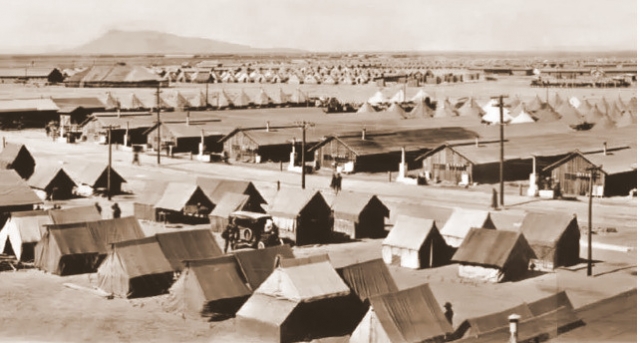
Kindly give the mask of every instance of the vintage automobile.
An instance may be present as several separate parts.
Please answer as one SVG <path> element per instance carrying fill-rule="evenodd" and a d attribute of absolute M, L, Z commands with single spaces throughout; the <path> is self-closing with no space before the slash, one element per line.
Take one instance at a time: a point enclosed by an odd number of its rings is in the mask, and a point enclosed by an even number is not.
<path fill-rule="evenodd" d="M 270 246 L 281 245 L 282 241 L 279 237 L 278 230 L 273 221 L 271 216 L 263 213 L 250 212 L 246 211 L 237 211 L 229 214 L 229 225 L 234 233 L 230 238 L 231 242 L 231 246 L 234 250 L 246 248 L 262 249 Z"/>

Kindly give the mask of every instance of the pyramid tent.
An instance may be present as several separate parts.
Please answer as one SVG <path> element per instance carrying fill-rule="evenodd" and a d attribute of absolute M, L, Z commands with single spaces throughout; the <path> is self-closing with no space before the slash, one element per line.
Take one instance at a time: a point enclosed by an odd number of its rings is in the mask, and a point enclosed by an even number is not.
<path fill-rule="evenodd" d="M 421 101 L 417 103 L 417 104 L 411 111 L 409 114 L 409 117 L 414 118 L 429 118 L 433 117 L 433 111 L 422 101 Z"/>
<path fill-rule="evenodd" d="M 290 100 L 293 103 L 301 104 L 302 103 L 306 103 L 308 100 L 308 98 L 305 93 L 300 90 L 301 89 L 296 89 L 292 94 Z"/>
<path fill-rule="evenodd" d="M 561 96 L 556 92 L 552 105 L 555 107 L 558 107 L 564 104 L 565 100 L 563 100 Z"/>
<path fill-rule="evenodd" d="M 234 105 L 229 95 L 223 90 L 218 94 L 217 99 L 217 106 L 218 108 L 222 108 L 233 107 Z"/>
<path fill-rule="evenodd" d="M 553 106 L 546 104 L 545 106 L 534 114 L 535 119 L 539 122 L 549 122 L 558 121 L 561 117 L 561 115 L 556 112 Z M 562 103 L 564 104 L 560 106 L 562 106 L 567 103 Z"/>
<path fill-rule="evenodd" d="M 486 113 L 482 117 L 482 121 L 488 123 L 495 124 L 500 122 L 500 111 L 499 107 L 493 106 L 498 104 L 498 100 L 493 99 L 487 103 L 482 109 Z M 509 108 L 503 108 L 503 122 L 508 123 L 514 118 L 510 114 Z"/>
<path fill-rule="evenodd" d="M 606 114 L 600 110 L 601 109 L 597 106 L 593 106 L 588 112 L 585 112 L 584 119 L 589 123 L 595 123 L 599 121 L 604 117 L 606 116 Z"/>
<path fill-rule="evenodd" d="M 533 123 L 535 121 L 530 114 L 526 112 L 522 109 L 520 109 L 519 112 L 514 112 L 512 113 L 516 116 L 510 121 L 510 124 Z"/>
<path fill-rule="evenodd" d="M 411 100 L 411 101 L 416 103 L 425 101 L 425 99 L 430 98 L 430 95 L 427 93 L 422 89 L 420 89 L 417 94 L 412 97 Z"/>
<path fill-rule="evenodd" d="M 405 111 L 397 103 L 393 103 L 385 112 L 390 114 L 397 118 L 404 119 L 408 116 L 407 115 Z"/>
<path fill-rule="evenodd" d="M 571 105 L 566 103 L 555 110 L 556 112 L 561 115 L 560 121 L 572 127 L 578 125 L 582 124 L 584 121 L 582 113 L 577 109 Z"/>
<path fill-rule="evenodd" d="M 457 112 L 454 108 L 449 101 L 448 97 L 443 103 L 442 105 L 438 105 L 433 116 L 435 118 L 451 117 L 455 117 L 459 115 L 458 114 Z"/>
<path fill-rule="evenodd" d="M 622 113 L 622 114 L 615 124 L 615 126 L 620 127 L 624 127 L 632 125 L 636 123 L 636 118 L 632 115 L 630 111 L 626 111 Z"/>
<path fill-rule="evenodd" d="M 366 102 L 364 103 L 363 103 L 357 111 L 356 113 L 376 113 L 376 111 L 370 103 Z"/>
<path fill-rule="evenodd" d="M 385 103 L 389 103 L 389 100 L 385 97 L 381 91 L 377 91 L 372 97 L 368 99 L 368 102 L 373 105 L 383 104 Z"/>
<path fill-rule="evenodd" d="M 264 90 L 265 89 L 260 89 L 259 93 L 257 95 L 254 99 L 253 104 L 257 106 L 268 106 L 273 103 L 272 99 L 268 96 Z"/>
<path fill-rule="evenodd" d="M 634 118 L 636 118 L 637 110 L 637 99 L 636 97 L 632 97 L 626 107 L 627 110 L 631 113 Z"/>
<path fill-rule="evenodd" d="M 233 102 L 234 106 L 234 107 L 238 107 L 242 108 L 243 107 L 248 107 L 251 103 L 251 101 L 247 94 L 242 89 L 240 93 Z"/>
<path fill-rule="evenodd" d="M 458 109 L 458 114 L 461 116 L 476 117 L 480 117 L 480 118 L 485 114 L 481 107 L 479 106 L 474 98 L 470 98 L 462 107 Z"/>
<path fill-rule="evenodd" d="M 280 88 L 271 99 L 272 99 L 272 103 L 276 105 L 284 105 L 289 103 L 291 95 L 284 93 L 284 91 Z"/>
<path fill-rule="evenodd" d="M 190 102 L 189 102 L 185 96 L 183 96 L 181 92 L 177 92 L 176 95 L 176 108 L 179 109 L 187 109 L 192 107 Z"/>
<path fill-rule="evenodd" d="M 404 103 L 406 100 L 406 98 L 404 90 L 399 90 L 389 101 L 393 103 Z"/>
<path fill-rule="evenodd" d="M 580 108 L 581 110 L 585 110 L 590 109 L 591 105 L 586 99 L 580 100 L 574 96 L 574 97 L 569 98 L 567 102 L 565 103 L 567 104 L 574 107 L 575 108 Z"/>
<path fill-rule="evenodd" d="M 536 95 L 534 99 L 533 99 L 527 103 L 526 104 L 526 109 L 531 112 L 535 112 L 541 109 L 543 105 L 543 103 L 541 99 L 540 99 L 538 95 Z"/>
<path fill-rule="evenodd" d="M 105 109 L 110 110 L 120 108 L 120 103 L 116 97 L 110 92 L 108 92 L 107 95 L 106 101 L 104 101 L 105 103 Z"/>
<path fill-rule="evenodd" d="M 516 95 L 513 99 L 513 100 L 508 103 L 508 107 L 513 108 L 517 107 L 522 104 L 523 105 L 525 105 L 524 102 L 522 102 L 520 98 Z"/>

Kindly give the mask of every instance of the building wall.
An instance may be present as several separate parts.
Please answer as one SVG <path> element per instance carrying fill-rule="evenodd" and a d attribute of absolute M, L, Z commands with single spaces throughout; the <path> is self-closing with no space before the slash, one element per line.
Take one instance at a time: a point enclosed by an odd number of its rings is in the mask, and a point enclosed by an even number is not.
<path fill-rule="evenodd" d="M 586 169 L 593 166 L 592 164 L 577 154 L 575 157 L 558 166 L 551 171 L 551 178 L 559 183 L 561 192 L 563 196 L 569 196 L 588 195 L 589 185 L 589 173 Z M 594 186 L 603 186 L 604 188 L 605 177 L 603 173 L 596 173 L 593 182 Z"/>
<path fill-rule="evenodd" d="M 356 154 L 347 148 L 347 147 L 336 140 L 331 140 L 324 145 L 318 149 L 319 153 L 319 157 L 321 161 L 320 165 L 324 168 L 333 168 L 334 163 L 338 166 L 342 166 L 349 162 L 353 162 L 355 166 L 357 156 Z"/>
<path fill-rule="evenodd" d="M 460 155 L 448 148 L 444 148 L 423 160 L 423 169 L 431 173 L 431 178 L 434 180 L 438 180 L 445 181 L 450 183 L 457 184 L 462 180 L 462 174 L 466 172 L 469 176 L 469 181 L 474 183 L 473 172 L 473 167 L 471 163 Z"/>
<path fill-rule="evenodd" d="M 608 175 L 605 176 L 605 181 L 604 196 L 628 195 L 631 190 L 637 188 L 637 170 L 616 174 Z"/>

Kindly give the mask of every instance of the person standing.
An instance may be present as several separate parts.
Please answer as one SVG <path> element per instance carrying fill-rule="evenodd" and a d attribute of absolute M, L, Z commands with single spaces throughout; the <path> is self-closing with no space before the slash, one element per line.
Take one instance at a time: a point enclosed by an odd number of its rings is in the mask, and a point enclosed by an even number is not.
<path fill-rule="evenodd" d="M 103 213 L 102 212 L 102 209 L 98 202 L 94 202 L 96 203 L 94 204 L 99 214 Z"/>
<path fill-rule="evenodd" d="M 231 222 L 227 225 L 225 229 L 222 233 L 222 237 L 225 241 L 224 252 L 226 254 L 228 250 L 228 249 L 232 244 L 235 241 L 237 228 L 235 224 L 235 218 L 233 218 Z"/>
<path fill-rule="evenodd" d="M 115 202 L 112 206 L 112 211 L 113 217 L 114 219 L 119 218 L 120 218 L 121 214 L 121 209 L 120 209 L 118 204 L 116 203 Z"/>
<path fill-rule="evenodd" d="M 140 163 L 139 158 L 139 153 L 134 147 L 133 154 L 133 159 L 132 164 L 138 165 L 139 167 Z"/>
<path fill-rule="evenodd" d="M 340 173 L 337 173 L 336 178 L 336 194 L 341 191 L 341 189 L 342 177 Z"/>
<path fill-rule="evenodd" d="M 445 310 L 444 314 L 447 320 L 451 325 L 454 313 L 452 309 L 452 305 L 450 302 L 446 302 L 444 306 Z"/>
<path fill-rule="evenodd" d="M 333 191 L 336 192 L 337 186 L 337 177 L 335 171 L 332 175 L 330 186 Z"/>

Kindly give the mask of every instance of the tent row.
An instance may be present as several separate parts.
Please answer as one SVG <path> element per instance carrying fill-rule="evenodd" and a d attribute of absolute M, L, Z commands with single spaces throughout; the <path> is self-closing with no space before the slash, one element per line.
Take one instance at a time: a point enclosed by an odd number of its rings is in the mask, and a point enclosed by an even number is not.
<path fill-rule="evenodd" d="M 491 282 L 513 281 L 524 277 L 529 270 L 550 271 L 563 266 L 571 266 L 579 263 L 579 248 L 580 230 L 575 215 L 527 213 L 518 231 L 497 230 L 488 212 L 476 210 L 454 209 L 446 223 L 439 229 L 434 219 L 399 215 L 394 226 L 382 244 L 382 255 L 385 263 L 415 269 L 436 267 L 452 263 L 459 263 L 458 275 L 463 278 L 479 279 Z"/>
<path fill-rule="evenodd" d="M 75 196 L 90 196 L 97 193 L 108 193 L 113 195 L 122 193 L 122 184 L 127 182 L 114 168 L 98 163 L 93 163 L 85 165 L 77 165 L 61 166 L 53 164 L 38 164 L 33 174 L 27 181 L 30 187 L 35 190 L 39 197 L 44 200 L 64 200 L 69 199 Z"/>

